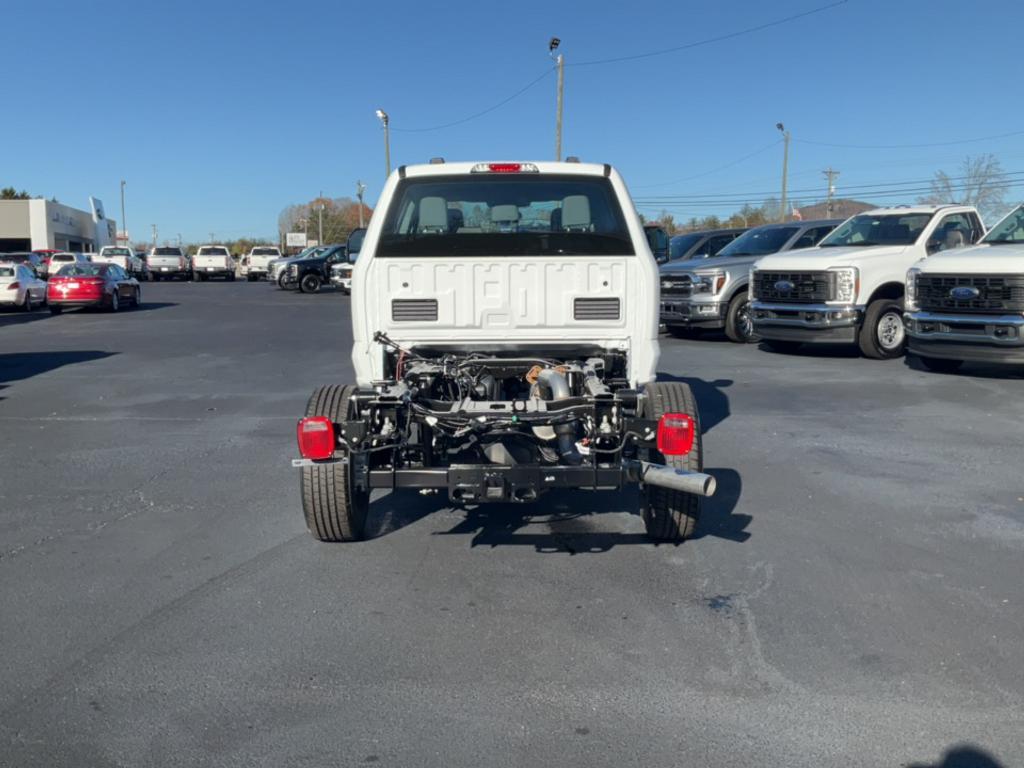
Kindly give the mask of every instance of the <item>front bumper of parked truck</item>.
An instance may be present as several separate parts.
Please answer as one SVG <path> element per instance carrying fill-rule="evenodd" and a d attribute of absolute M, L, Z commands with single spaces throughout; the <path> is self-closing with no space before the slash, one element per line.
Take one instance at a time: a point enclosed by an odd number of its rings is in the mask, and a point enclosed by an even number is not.
<path fill-rule="evenodd" d="M 756 333 L 764 339 L 808 343 L 854 343 L 863 317 L 863 307 L 853 305 L 785 303 L 755 301 L 751 305 L 751 315 Z"/>
<path fill-rule="evenodd" d="M 908 352 L 923 357 L 997 363 L 1024 364 L 1024 315 L 951 314 L 917 311 L 904 313 L 904 324 L 908 337 Z"/>
<path fill-rule="evenodd" d="M 722 328 L 725 324 L 725 311 L 728 304 L 720 302 L 698 302 L 688 298 L 676 298 L 665 296 L 660 300 L 660 323 L 670 326 L 678 325 L 699 328 Z"/>

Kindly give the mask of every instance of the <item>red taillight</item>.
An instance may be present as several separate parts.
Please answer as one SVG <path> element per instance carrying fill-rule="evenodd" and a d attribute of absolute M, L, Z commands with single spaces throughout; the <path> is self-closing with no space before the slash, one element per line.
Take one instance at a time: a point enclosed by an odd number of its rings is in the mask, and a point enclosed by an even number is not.
<path fill-rule="evenodd" d="M 519 173 L 523 166 L 519 163 L 491 163 L 487 165 L 491 172 L 498 173 Z"/>
<path fill-rule="evenodd" d="M 667 456 L 674 456 L 687 455 L 693 448 L 695 433 L 693 420 L 688 414 L 668 413 L 661 416 L 658 424 L 657 437 L 657 445 L 658 451 Z"/>
<path fill-rule="evenodd" d="M 297 426 L 297 438 L 300 454 L 303 458 L 317 460 L 330 458 L 334 452 L 335 438 L 333 424 L 327 417 L 316 416 L 301 419 Z"/>
<path fill-rule="evenodd" d="M 20 288 L 20 283 L 16 281 L 8 285 L 8 289 L 12 290 L 16 290 Z"/>

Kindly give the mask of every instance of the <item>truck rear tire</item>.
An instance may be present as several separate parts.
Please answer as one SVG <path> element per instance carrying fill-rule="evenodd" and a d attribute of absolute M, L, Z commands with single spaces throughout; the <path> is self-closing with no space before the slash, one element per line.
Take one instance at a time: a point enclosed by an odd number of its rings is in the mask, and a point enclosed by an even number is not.
<path fill-rule="evenodd" d="M 641 514 L 648 536 L 656 541 L 681 542 L 691 537 L 695 531 L 701 510 L 702 497 L 647 484 L 641 491 Z M 656 420 L 666 413 L 683 413 L 690 416 L 694 425 L 694 442 L 692 450 L 686 456 L 664 456 L 652 448 L 647 460 L 674 468 L 698 472 L 703 470 L 701 433 L 698 409 L 691 390 L 687 384 L 675 382 L 656 382 L 646 385 L 642 417 Z"/>
<path fill-rule="evenodd" d="M 299 290 L 303 293 L 316 293 L 320 290 L 321 284 L 321 280 L 317 274 L 310 273 L 303 276 L 299 284 Z"/>
<path fill-rule="evenodd" d="M 930 371 L 940 373 L 953 373 L 960 369 L 965 361 L 961 360 L 918 356 L 924 366 Z"/>
<path fill-rule="evenodd" d="M 725 324 L 725 334 L 732 341 L 738 343 L 755 343 L 761 338 L 754 332 L 752 320 L 750 314 L 748 293 L 744 291 L 731 298 L 727 310 Z"/>
<path fill-rule="evenodd" d="M 362 540 L 365 535 L 365 526 L 369 508 L 369 492 L 357 490 L 354 481 L 354 461 L 349 461 L 317 465 L 301 468 L 301 494 L 304 514 L 309 532 L 320 541 L 333 542 Z M 305 416 L 325 416 L 335 423 L 347 420 L 356 414 L 350 399 L 356 388 L 352 386 L 331 385 L 317 388 L 309 398 Z"/>
<path fill-rule="evenodd" d="M 903 313 L 903 303 L 901 299 L 890 299 L 882 298 L 871 302 L 866 309 L 863 323 L 858 336 L 858 345 L 863 355 L 869 358 L 881 360 L 898 358 L 904 355 L 905 341 L 905 334 L 902 317 Z"/>

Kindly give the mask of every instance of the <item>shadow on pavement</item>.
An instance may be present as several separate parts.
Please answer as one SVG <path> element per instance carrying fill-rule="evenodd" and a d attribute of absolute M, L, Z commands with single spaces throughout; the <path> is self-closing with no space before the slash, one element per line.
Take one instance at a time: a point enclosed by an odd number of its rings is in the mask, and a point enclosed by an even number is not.
<path fill-rule="evenodd" d="M 723 390 L 731 386 L 734 382 L 730 379 L 720 379 L 712 381 L 707 381 L 699 378 L 679 376 L 659 372 L 657 380 L 664 381 L 685 383 L 689 385 L 697 402 L 698 411 L 700 416 L 700 423 L 703 433 L 708 432 L 731 415 L 729 399 Z"/>
<path fill-rule="evenodd" d="M 804 344 L 793 350 L 784 351 L 770 348 L 764 343 L 758 345 L 761 351 L 781 357 L 812 357 L 845 359 L 853 359 L 862 357 L 859 347 L 854 344 Z"/>
<path fill-rule="evenodd" d="M 639 514 L 640 502 L 637 488 L 618 491 L 552 491 L 535 504 L 503 504 L 483 505 L 467 508 L 464 519 L 449 530 L 434 535 L 473 535 L 471 546 L 532 546 L 539 553 L 585 554 L 606 552 L 618 545 L 654 544 L 644 533 L 609 531 L 606 523 L 597 529 L 599 515 L 618 513 Z M 728 469 L 709 469 L 719 482 L 716 496 L 704 501 L 701 517 L 694 539 L 717 537 L 737 542 L 744 542 L 751 537 L 745 529 L 753 519 L 748 515 L 734 515 L 733 511 L 740 497 L 741 487 L 738 473 Z M 549 531 L 521 532 L 527 525 L 547 525 Z"/>
<path fill-rule="evenodd" d="M 0 353 L 0 383 L 27 379 L 37 375 L 63 366 L 107 358 L 117 353 L 94 350 L 76 350 L 72 351 L 11 353 Z"/>
<path fill-rule="evenodd" d="M 905 355 L 904 364 L 912 370 L 922 372 L 940 379 L 944 377 L 979 378 L 1006 380 L 1024 379 L 1024 370 L 1020 366 L 1008 365 L 988 365 L 981 363 L 965 362 L 961 368 L 953 372 L 937 372 L 929 371 L 916 355 Z"/>
<path fill-rule="evenodd" d="M 964 744 L 950 748 L 944 755 L 940 763 L 935 764 L 927 763 L 913 763 L 907 764 L 907 768 L 1004 768 L 1004 764 L 986 751 L 972 745 Z"/>
<path fill-rule="evenodd" d="M 0 311 L 0 328 L 8 326 L 12 326 L 49 318 L 52 315 L 46 310 L 35 310 L 31 312 L 27 312 L 23 310 L 11 310 L 5 309 Z"/>

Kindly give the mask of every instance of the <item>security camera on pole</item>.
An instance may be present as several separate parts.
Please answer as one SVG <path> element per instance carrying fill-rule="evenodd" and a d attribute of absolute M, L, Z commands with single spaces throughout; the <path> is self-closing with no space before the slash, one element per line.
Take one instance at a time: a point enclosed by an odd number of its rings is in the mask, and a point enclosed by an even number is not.
<path fill-rule="evenodd" d="M 389 129 L 389 115 L 381 109 L 377 109 L 375 114 L 382 124 L 384 135 L 385 148 L 386 168 L 386 179 L 390 174 L 391 167 L 390 158 Z"/>
<path fill-rule="evenodd" d="M 358 203 L 359 211 L 358 209 L 359 221 L 359 228 L 363 228 L 364 226 L 363 197 L 366 190 L 366 185 L 357 180 L 357 184 L 356 186 Z"/>

